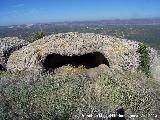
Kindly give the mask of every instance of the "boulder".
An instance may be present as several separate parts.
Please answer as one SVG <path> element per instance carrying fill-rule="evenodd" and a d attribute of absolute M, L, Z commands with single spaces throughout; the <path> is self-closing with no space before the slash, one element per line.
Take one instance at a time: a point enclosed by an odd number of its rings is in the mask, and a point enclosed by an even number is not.
<path fill-rule="evenodd" d="M 18 71 L 29 71 L 40 72 L 51 69 L 55 69 L 64 65 L 70 64 L 73 65 L 77 66 L 82 65 L 88 68 L 93 68 L 103 64 L 107 65 L 110 69 L 125 70 L 134 69 L 138 67 L 138 64 L 139 56 L 136 51 L 137 51 L 138 47 L 138 42 L 118 38 L 105 35 L 96 34 L 92 33 L 88 33 L 68 32 L 70 33 L 65 33 L 53 34 L 42 38 L 28 45 L 23 47 L 19 50 L 12 53 L 8 60 L 7 65 L 7 70 L 15 72 Z"/>
<path fill-rule="evenodd" d="M 11 53 L 19 49 L 23 46 L 28 44 L 29 43 L 24 40 L 20 39 L 16 37 L 6 37 L 4 38 L 0 38 L 0 65 L 2 69 L 1 70 L 5 69 L 8 58 L 9 57 Z"/>
<path fill-rule="evenodd" d="M 152 76 L 157 80 L 160 81 L 160 55 L 157 50 L 156 50 L 152 48 L 150 48 L 151 64 L 150 67 Z"/>

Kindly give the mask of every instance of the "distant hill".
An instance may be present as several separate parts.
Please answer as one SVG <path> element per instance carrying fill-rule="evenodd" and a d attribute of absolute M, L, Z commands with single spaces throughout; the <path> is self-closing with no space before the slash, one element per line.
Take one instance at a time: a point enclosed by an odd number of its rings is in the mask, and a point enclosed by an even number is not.
<path fill-rule="evenodd" d="M 123 20 L 117 19 L 115 20 L 109 20 L 89 21 L 82 21 L 62 22 L 56 22 L 44 23 L 30 24 L 18 25 L 4 26 L 0 26 L 0 38 L 7 37 L 18 37 L 23 39 L 28 40 L 30 36 L 33 32 L 42 31 L 46 33 L 46 35 L 49 35 L 55 33 L 77 32 L 88 33 L 96 33 L 101 34 L 114 36 L 122 38 L 131 39 L 138 41 L 145 42 L 156 48 L 160 49 L 160 19 L 133 19 Z"/>

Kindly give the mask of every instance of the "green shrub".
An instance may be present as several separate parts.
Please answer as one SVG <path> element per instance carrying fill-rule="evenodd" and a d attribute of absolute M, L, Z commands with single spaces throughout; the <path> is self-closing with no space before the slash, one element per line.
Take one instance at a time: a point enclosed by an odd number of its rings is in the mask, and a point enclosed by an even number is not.
<path fill-rule="evenodd" d="M 143 43 L 140 43 L 138 48 L 138 52 L 140 55 L 140 60 L 138 70 L 139 70 L 143 72 L 149 77 L 150 77 L 151 73 L 150 75 L 151 71 L 150 73 L 150 58 L 149 51 L 150 53 L 148 46 Z"/>
<path fill-rule="evenodd" d="M 81 114 L 101 113 L 112 113 L 118 108 L 116 107 L 122 106 L 126 110 L 126 114 L 137 114 L 141 115 L 156 114 L 160 114 L 159 103 L 160 105 L 160 93 L 159 84 L 150 78 L 148 78 L 142 73 L 140 74 L 136 72 L 126 72 L 125 74 L 119 73 L 110 73 L 109 70 L 107 74 L 102 74 L 96 79 L 89 79 L 85 76 L 73 77 L 66 75 L 58 76 L 51 73 L 44 74 L 37 77 L 35 81 L 32 81 L 33 77 L 31 77 L 28 81 L 28 77 L 22 76 L 16 77 L 18 83 L 12 82 L 6 85 L 0 85 L 0 118 L 6 120 L 14 119 L 12 120 L 27 119 L 53 120 L 55 119 L 62 120 L 66 120 L 75 118 L 77 120 L 81 120 Z M 14 80 L 14 74 L 12 78 Z M 4 74 L 3 78 L 6 76 Z"/>
<path fill-rule="evenodd" d="M 36 32 L 32 33 L 32 34 L 30 38 L 29 37 L 29 42 L 33 42 L 44 37 L 45 35 L 45 33 L 43 32 Z"/>

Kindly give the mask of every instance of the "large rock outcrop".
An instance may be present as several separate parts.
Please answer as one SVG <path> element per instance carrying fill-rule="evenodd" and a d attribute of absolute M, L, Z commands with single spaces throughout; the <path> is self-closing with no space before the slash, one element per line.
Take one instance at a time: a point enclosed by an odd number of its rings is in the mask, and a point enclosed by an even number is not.
<path fill-rule="evenodd" d="M 4 70 L 9 56 L 10 56 L 10 54 L 16 50 L 17 50 L 24 46 L 28 44 L 29 43 L 24 40 L 20 39 L 17 37 L 6 37 L 4 38 L 0 38 L 0 69 L 3 70 Z"/>
<path fill-rule="evenodd" d="M 67 64 L 79 65 L 83 65 L 89 68 L 95 67 L 101 64 L 105 64 L 112 69 L 124 70 L 133 69 L 137 68 L 138 64 L 139 55 L 137 53 L 138 43 L 133 41 L 117 38 L 109 36 L 96 34 L 92 33 L 81 33 L 73 32 L 75 33 L 69 32 L 71 33 L 61 33 L 53 35 L 48 36 L 38 40 L 26 46 L 25 46 L 19 50 L 12 53 L 7 63 L 7 69 L 11 71 L 28 71 L 41 72 L 48 69 L 53 68 L 57 68 Z"/>

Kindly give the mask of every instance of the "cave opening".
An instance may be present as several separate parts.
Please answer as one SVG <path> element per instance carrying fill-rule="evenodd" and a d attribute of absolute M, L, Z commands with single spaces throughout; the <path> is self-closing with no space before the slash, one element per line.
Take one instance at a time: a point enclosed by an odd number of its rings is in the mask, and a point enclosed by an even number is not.
<path fill-rule="evenodd" d="M 6 68 L 2 65 L 0 63 L 0 71 L 6 71 Z"/>
<path fill-rule="evenodd" d="M 47 70 L 51 69 L 55 69 L 69 64 L 75 67 L 81 66 L 82 65 L 86 68 L 88 69 L 91 68 L 97 67 L 102 64 L 104 64 L 108 66 L 109 68 L 109 62 L 102 53 L 98 52 L 92 52 L 94 53 L 90 53 L 79 56 L 75 55 L 71 56 L 65 56 L 58 54 L 52 53 L 54 54 L 49 54 L 42 63 L 43 67 Z"/>

